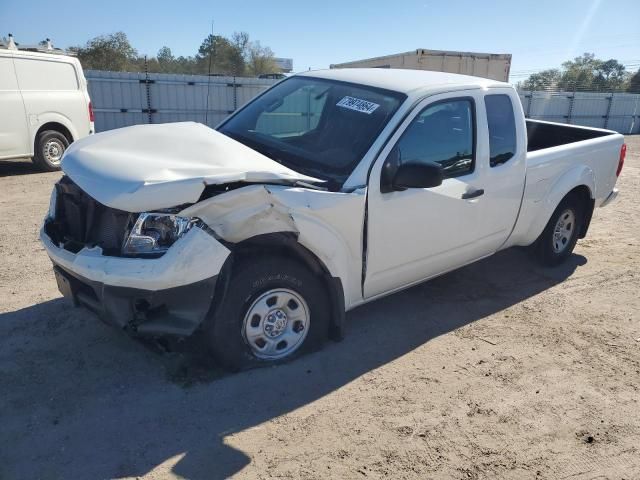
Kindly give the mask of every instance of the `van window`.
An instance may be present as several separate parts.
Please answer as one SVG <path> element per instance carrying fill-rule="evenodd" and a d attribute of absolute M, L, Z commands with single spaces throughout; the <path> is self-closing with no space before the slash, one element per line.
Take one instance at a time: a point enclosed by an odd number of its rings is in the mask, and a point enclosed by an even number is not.
<path fill-rule="evenodd" d="M 22 90 L 46 90 L 44 91 L 78 90 L 78 82 L 73 64 L 56 61 L 40 60 L 21 58 L 14 58 L 14 63 L 19 85 Z"/>
<path fill-rule="evenodd" d="M 510 97 L 504 94 L 485 95 L 485 102 L 489 134 L 490 152 L 490 166 L 494 167 L 506 162 L 515 155 L 517 144 L 516 138 L 515 119 L 513 107 Z"/>
<path fill-rule="evenodd" d="M 456 177 L 474 172 L 474 106 L 471 99 L 454 99 L 436 103 L 425 108 L 412 122 L 407 128 L 397 144 L 401 163 L 410 161 L 427 162 L 437 162 L 443 166 L 445 178 Z"/>

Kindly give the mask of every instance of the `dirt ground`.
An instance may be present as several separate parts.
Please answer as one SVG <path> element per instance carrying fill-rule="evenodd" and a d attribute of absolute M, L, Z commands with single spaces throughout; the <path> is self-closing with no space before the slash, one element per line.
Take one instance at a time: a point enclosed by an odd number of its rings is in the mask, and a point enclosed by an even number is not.
<path fill-rule="evenodd" d="M 70 306 L 59 296 L 48 259 L 36 236 L 58 174 L 35 173 L 28 163 L 0 162 L 0 479 L 98 479 L 119 477 L 214 479 L 219 478 L 389 478 L 638 479 L 640 470 L 640 136 L 628 137 L 629 151 L 617 202 L 596 212 L 589 234 L 566 265 L 551 270 L 535 266 L 522 250 L 512 250 L 348 313 L 347 339 L 284 366 L 227 376 L 198 357 L 182 353 L 159 353 L 100 323 L 91 313 Z"/>

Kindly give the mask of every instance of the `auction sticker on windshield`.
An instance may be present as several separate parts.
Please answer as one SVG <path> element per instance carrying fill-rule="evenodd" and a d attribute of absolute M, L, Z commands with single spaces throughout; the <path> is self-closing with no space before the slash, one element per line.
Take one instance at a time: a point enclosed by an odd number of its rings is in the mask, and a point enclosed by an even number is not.
<path fill-rule="evenodd" d="M 336 104 L 337 106 L 353 110 L 364 113 L 369 114 L 373 113 L 380 105 L 375 103 L 349 96 L 345 96 Z"/>

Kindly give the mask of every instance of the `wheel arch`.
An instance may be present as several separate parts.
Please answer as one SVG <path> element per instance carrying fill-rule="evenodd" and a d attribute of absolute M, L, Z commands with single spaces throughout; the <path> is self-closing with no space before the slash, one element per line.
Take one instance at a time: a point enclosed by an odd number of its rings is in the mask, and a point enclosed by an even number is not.
<path fill-rule="evenodd" d="M 590 224 L 595 206 L 595 200 L 591 189 L 584 184 L 576 187 L 571 190 L 565 195 L 561 201 L 569 195 L 575 195 L 579 197 L 581 202 L 584 206 L 583 216 L 583 222 L 578 238 L 585 238 Z"/>
<path fill-rule="evenodd" d="M 63 124 L 55 121 L 51 121 L 46 123 L 39 127 L 35 134 L 33 141 L 34 151 L 37 147 L 36 143 L 41 133 L 45 131 L 50 130 L 56 131 L 62 134 L 67 140 L 71 144 L 75 140 L 73 135 L 71 131 Z"/>
<path fill-rule="evenodd" d="M 294 259 L 309 269 L 316 275 L 320 276 L 325 287 L 329 298 L 331 315 L 329 337 L 334 340 L 341 340 L 344 335 L 344 328 L 346 312 L 344 290 L 341 278 L 332 276 L 329 270 L 322 260 L 306 247 L 298 242 L 298 233 L 285 231 L 257 235 L 233 244 L 225 243 L 231 253 L 224 263 L 219 275 L 215 293 L 216 303 L 224 302 L 230 278 L 233 271 L 234 263 L 258 255 L 283 255 Z"/>
<path fill-rule="evenodd" d="M 583 239 L 587 232 L 594 208 L 595 204 L 595 180 L 593 171 L 587 166 L 580 165 L 564 173 L 551 187 L 543 200 L 538 203 L 539 206 L 531 224 L 523 238 L 519 244 L 528 245 L 536 241 L 544 230 L 549 220 L 560 203 L 570 194 L 577 194 L 584 202 L 585 207 L 584 211 L 585 215 L 583 226 L 578 237 Z"/>

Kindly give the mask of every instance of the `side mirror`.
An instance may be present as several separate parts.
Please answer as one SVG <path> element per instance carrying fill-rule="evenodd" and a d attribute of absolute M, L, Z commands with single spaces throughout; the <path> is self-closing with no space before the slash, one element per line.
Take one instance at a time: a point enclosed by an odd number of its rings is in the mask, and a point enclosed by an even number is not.
<path fill-rule="evenodd" d="M 441 185 L 444 177 L 443 168 L 441 164 L 434 162 L 424 162 L 410 161 L 400 165 L 397 170 L 392 183 L 394 190 L 403 190 L 407 188 L 431 188 Z"/>
<path fill-rule="evenodd" d="M 402 191 L 408 188 L 429 188 L 438 186 L 442 184 L 444 177 L 444 172 L 441 164 L 434 162 L 407 161 L 406 163 L 401 163 L 401 155 L 399 150 L 396 145 L 391 151 L 383 165 L 381 173 L 381 182 L 380 189 L 381 193 L 387 193 L 395 191 Z"/>

